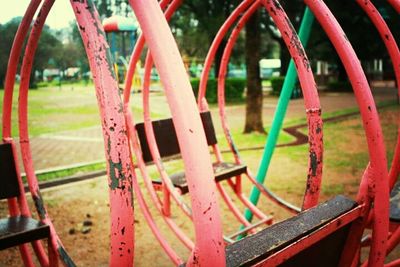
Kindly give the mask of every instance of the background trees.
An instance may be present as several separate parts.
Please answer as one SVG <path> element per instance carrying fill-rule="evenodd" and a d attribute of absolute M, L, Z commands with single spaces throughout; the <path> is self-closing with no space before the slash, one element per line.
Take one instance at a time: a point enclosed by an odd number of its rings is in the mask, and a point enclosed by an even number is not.
<path fill-rule="evenodd" d="M 262 121 L 262 99 L 263 95 L 258 65 L 261 58 L 281 58 L 281 73 L 285 74 L 290 57 L 281 37 L 265 9 L 261 8 L 249 21 L 235 46 L 231 58 L 231 63 L 235 65 L 246 65 L 247 79 L 246 119 L 245 132 L 257 131 L 264 132 Z M 181 6 L 171 20 L 170 24 L 179 46 L 184 57 L 199 64 L 203 62 L 213 39 L 220 27 L 233 10 L 241 2 L 238 0 L 184 0 Z M 389 79 L 392 74 L 391 62 L 378 34 L 367 17 L 354 1 L 336 0 L 324 0 L 328 5 L 339 21 L 356 51 L 360 59 L 364 63 L 378 58 L 383 60 L 384 71 Z M 40 73 L 46 68 L 56 68 L 64 70 L 70 67 L 79 67 L 83 73 L 89 70 L 81 39 L 74 21 L 69 28 L 56 31 L 46 26 L 43 30 L 33 68 L 34 73 Z M 334 68 L 338 75 L 338 79 L 343 80 L 347 79 L 342 65 L 321 27 L 315 22 L 312 32 L 307 53 L 312 62 L 319 60 L 327 62 Z M 0 88 L 3 84 L 7 66 L 8 57 L 14 36 L 21 18 L 15 18 L 4 24 L 0 24 L 0 81 Z M 134 17 L 127 0 L 94 0 L 102 19 L 114 15 Z M 400 18 L 392 8 L 383 0 L 375 0 L 374 2 L 394 33 L 396 39 L 400 41 Z M 305 7 L 302 0 L 282 0 L 281 2 L 295 28 L 298 29 Z M 219 64 L 226 41 L 225 39 L 217 53 L 214 69 L 214 76 L 218 75 Z"/>

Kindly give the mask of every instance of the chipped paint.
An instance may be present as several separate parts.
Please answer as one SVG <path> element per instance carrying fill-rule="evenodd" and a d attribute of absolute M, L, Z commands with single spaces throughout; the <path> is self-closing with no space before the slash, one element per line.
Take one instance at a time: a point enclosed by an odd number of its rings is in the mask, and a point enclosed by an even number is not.
<path fill-rule="evenodd" d="M 72 0 L 71 3 L 73 7 L 88 57 L 95 84 L 96 92 L 101 118 L 107 166 L 107 170 L 109 182 L 111 226 L 110 265 L 129 266 L 133 266 L 133 253 L 134 245 L 133 226 L 134 222 L 133 209 L 133 193 L 132 186 L 133 168 L 129 148 L 125 120 L 123 114 L 123 104 L 121 99 L 116 76 L 112 67 L 111 55 L 98 14 L 94 6 L 93 1 L 87 0 L 78 1 Z M 121 242 L 125 244 L 123 247 L 120 246 Z"/>

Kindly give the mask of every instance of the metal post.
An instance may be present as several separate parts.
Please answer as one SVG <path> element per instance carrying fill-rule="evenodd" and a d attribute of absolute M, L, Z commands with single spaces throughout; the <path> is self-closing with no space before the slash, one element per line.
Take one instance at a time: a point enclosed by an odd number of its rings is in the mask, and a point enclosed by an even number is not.
<path fill-rule="evenodd" d="M 256 179 L 260 183 L 264 183 L 270 163 L 277 141 L 287 109 L 292 92 L 298 77 L 293 59 L 292 58 L 289 65 L 281 93 L 274 116 L 272 126 L 267 139 L 262 158 Z M 307 45 L 314 19 L 313 15 L 308 8 L 306 8 L 299 31 L 299 37 L 304 47 Z M 260 191 L 253 185 L 249 199 L 253 204 L 257 204 L 260 196 Z M 251 221 L 253 216 L 252 212 L 248 209 L 246 209 L 245 216 L 247 220 Z"/>

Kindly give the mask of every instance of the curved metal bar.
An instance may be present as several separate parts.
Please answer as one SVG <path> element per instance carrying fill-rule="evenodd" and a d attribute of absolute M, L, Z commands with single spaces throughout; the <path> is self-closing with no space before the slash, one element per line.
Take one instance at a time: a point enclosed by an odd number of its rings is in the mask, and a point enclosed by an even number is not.
<path fill-rule="evenodd" d="M 221 184 L 222 183 L 216 183 L 217 188 L 221 196 L 228 207 L 239 222 L 247 227 L 251 226 L 250 222 L 246 220 L 246 219 L 242 214 L 228 194 Z M 251 228 L 250 233 L 255 233 L 254 229 L 252 229 Z"/>
<path fill-rule="evenodd" d="M 110 266 L 133 266 L 134 252 L 134 222 L 132 184 L 132 180 L 134 175 L 129 148 L 129 144 L 123 109 L 123 104 L 119 95 L 118 83 L 114 72 L 112 66 L 111 54 L 106 39 L 99 16 L 92 1 L 79 1 L 71 0 L 71 4 L 73 8 L 83 42 L 85 47 L 96 88 L 96 94 L 101 117 L 109 186 L 110 208 L 111 223 L 110 236 L 111 247 L 110 250 Z"/>
<path fill-rule="evenodd" d="M 2 129 L 3 141 L 7 143 L 12 143 L 14 154 L 14 158 L 17 158 L 15 154 L 15 145 L 12 140 L 11 135 L 11 127 L 12 129 L 11 121 L 12 103 L 15 80 L 18 64 L 23 45 L 32 21 L 34 15 L 40 4 L 41 0 L 31 0 L 16 33 L 11 50 L 5 78 L 5 84 L 3 102 L 3 111 L 2 120 L 3 124 Z M 46 267 L 48 264 L 48 259 L 45 254 L 43 247 L 40 241 L 34 241 L 32 245 L 41 265 Z M 32 262 L 31 256 L 26 244 L 19 247 L 23 261 L 26 266 L 31 266 Z M 31 214 L 25 196 L 18 198 L 19 209 L 22 215 L 31 216 Z M 18 181 L 21 193 L 23 191 L 23 187 L 17 160 L 15 163 L 17 171 Z M 14 201 L 9 201 L 10 211 L 15 214 L 19 213 L 18 211 L 18 207 Z"/>
<path fill-rule="evenodd" d="M 400 52 L 397 44 L 388 26 L 376 8 L 371 1 L 367 0 L 356 0 L 359 6 L 363 9 L 370 19 L 380 34 L 381 38 L 385 45 L 389 54 L 393 67 L 396 79 L 396 83 L 398 88 L 398 92 L 400 95 Z M 393 188 L 394 185 L 397 180 L 400 173 L 400 127 L 399 130 L 398 139 L 396 145 L 394 155 L 389 173 L 389 189 Z"/>
<path fill-rule="evenodd" d="M 138 161 L 138 165 L 145 183 L 146 187 L 150 194 L 152 200 L 162 217 L 170 228 L 176 234 L 178 238 L 185 246 L 191 250 L 194 248 L 194 243 L 183 232 L 166 213 L 169 208 L 162 204 L 158 196 L 154 190 L 151 179 L 147 172 L 145 164 L 142 159 L 141 150 L 136 138 L 136 132 L 132 114 L 129 108 L 130 88 L 129 83 L 124 92 L 125 110 L 126 121 L 129 131 L 129 138 L 134 152 Z M 185 214 L 191 218 L 192 214 L 191 208 L 187 206 L 174 188 L 163 167 L 159 167 L 160 163 L 157 159 L 155 162 L 159 170 L 162 179 L 167 188 L 168 192 L 175 200 L 178 206 L 183 210 Z M 152 218 L 147 215 L 150 215 L 145 202 L 141 207 L 144 213 L 146 220 L 149 222 L 156 237 L 170 258 L 175 262 L 178 260 L 176 253 L 172 250 L 164 237 L 160 233 Z M 150 76 L 149 74 L 152 66 L 152 61 L 148 54 L 146 60 L 144 77 L 148 77 L 148 79 L 144 79 L 143 88 L 143 98 L 145 103 L 148 97 Z M 134 73 L 134 68 L 139 58 L 139 56 L 144 45 L 144 35 L 140 36 L 138 45 L 136 46 L 131 59 L 128 72 Z M 174 0 L 165 12 L 166 19 L 169 20 L 172 15 L 181 3 L 181 0 Z M 168 1 L 160 2 L 160 8 L 165 8 Z M 152 145 L 150 147 L 151 152 L 154 153 Z M 146 108 L 144 108 L 144 113 L 146 118 Z M 130 79 L 128 74 L 126 79 Z M 152 144 L 150 140 L 148 144 Z"/>
<path fill-rule="evenodd" d="M 176 265 L 181 265 L 183 261 L 176 253 L 172 248 L 163 235 L 160 231 L 153 218 L 141 191 L 137 179 L 136 174 L 133 180 L 133 188 L 135 193 L 138 200 L 139 205 L 148 224 L 151 230 L 162 247 L 166 253 L 170 258 Z M 133 125 L 133 118 L 130 111 L 128 107 L 125 107 L 124 111 L 126 120 L 132 123 L 127 123 L 129 140 L 136 157 L 138 160 L 138 166 L 141 172 L 144 177 L 145 181 L 150 179 L 146 171 L 146 167 L 142 159 L 142 156 L 138 147 L 139 145 L 135 137 L 136 133 L 135 129 Z M 180 239 L 184 244 L 190 248 L 194 248 L 194 244 L 190 240 L 186 239 L 184 234 L 177 234 Z M 162 216 L 168 225 L 174 230 L 177 228 L 179 229 L 176 225 L 174 229 L 172 220 L 169 219 L 164 216 Z M 151 193 L 151 196 L 156 205 L 157 209 L 162 213 L 162 209 L 159 204 L 158 199 L 154 200 L 154 197 Z"/>
<path fill-rule="evenodd" d="M 268 1 L 263 3 L 280 30 L 284 38 L 285 42 L 289 47 L 290 52 L 296 63 L 299 69 L 300 82 L 302 86 L 309 125 L 310 155 L 308 177 L 308 183 L 304 199 L 303 208 L 305 209 L 316 205 L 318 200 L 322 175 L 322 121 L 320 115 L 320 106 L 316 87 L 308 60 L 302 47 L 292 26 L 287 23 L 288 20 L 284 12 L 277 2 L 272 3 Z M 225 83 L 225 78 L 229 57 L 238 35 L 251 14 L 250 12 L 243 16 L 237 26 L 232 32 L 231 36 L 227 42 L 220 66 L 218 84 L 218 97 L 220 116 L 225 135 L 229 145 L 238 163 L 241 161 L 230 134 L 225 115 L 224 87 Z M 249 10 L 254 10 L 253 5 Z"/>
<path fill-rule="evenodd" d="M 371 1 L 367 0 L 363 1 L 357 0 L 358 5 L 364 10 L 378 31 L 382 40 L 383 41 L 391 59 L 396 79 L 396 83 L 398 87 L 398 93 L 400 93 L 400 52 L 396 42 L 389 28 L 377 9 L 376 8 Z M 393 158 L 389 172 L 388 178 L 389 182 L 389 190 L 391 190 L 396 182 L 400 173 L 400 127 L 398 133 L 398 139 L 396 144 Z M 399 236 L 400 231 L 396 230 L 389 238 L 387 246 L 386 255 L 388 255 L 393 248 L 395 243 L 397 245 L 400 239 Z M 364 266 L 368 265 L 366 261 L 363 265 Z"/>
<path fill-rule="evenodd" d="M 375 104 L 365 76 L 355 53 L 353 49 L 340 26 L 330 11 L 322 1 L 312 0 L 304 0 L 312 11 L 332 42 L 344 65 L 353 87 L 360 110 L 367 139 L 371 166 L 373 178 L 369 186 L 374 188 L 374 204 L 373 239 L 370 255 L 370 266 L 382 266 L 386 249 L 387 236 L 389 228 L 389 213 L 388 206 L 389 202 L 388 173 L 386 165 L 386 155 L 383 140 L 382 132 Z"/>
<path fill-rule="evenodd" d="M 147 189 L 149 192 L 152 200 L 162 217 L 168 225 L 187 248 L 191 249 L 195 248 L 193 243 L 174 222 L 171 217 L 165 216 L 162 204 L 158 197 L 158 196 L 154 190 L 151 180 L 151 178 L 147 172 L 145 164 L 143 160 L 142 155 L 139 144 L 136 138 L 130 138 L 130 142 L 133 150 L 137 159 L 138 163 L 137 163 L 142 176 L 145 182 Z M 126 113 L 126 117 L 132 123 L 128 123 L 129 137 L 136 136 L 137 133 L 133 125 L 133 121 L 134 121 L 132 115 L 130 113 Z M 159 239 L 159 242 L 163 245 L 166 241 L 163 239 Z"/>
<path fill-rule="evenodd" d="M 318 204 L 322 175 L 322 158 L 323 153 L 321 109 L 317 90 L 310 64 L 300 41 L 294 29 L 282 8 L 277 1 L 263 1 L 264 5 L 280 31 L 288 49 L 290 54 L 296 65 L 300 83 L 304 98 L 307 118 L 309 142 L 309 157 L 308 166 L 307 185 L 305 191 L 302 209 L 307 209 Z"/>
<path fill-rule="evenodd" d="M 231 26 L 236 20 L 255 0 L 245 0 L 238 5 L 238 6 L 230 15 L 221 27 L 215 37 L 210 47 L 206 57 L 200 80 L 198 98 L 197 97 L 198 105 L 201 112 L 207 109 L 203 104 L 207 103 L 204 101 L 208 79 L 209 73 L 214 59 L 217 51 L 224 37 L 228 31 Z"/>
<path fill-rule="evenodd" d="M 159 173 L 164 187 L 165 185 L 166 189 L 171 195 L 174 200 L 187 216 L 192 217 L 192 212 L 191 208 L 187 206 L 180 195 L 176 191 L 163 165 L 156 141 L 154 132 L 153 127 L 151 122 L 149 97 L 150 89 L 150 78 L 153 62 L 152 58 L 148 52 L 146 57 L 142 91 L 143 107 L 143 113 L 146 136 L 150 151 L 155 165 Z M 182 0 L 174 0 L 167 9 L 165 13 L 165 17 L 168 22 L 176 10 L 182 4 Z"/>
<path fill-rule="evenodd" d="M 261 2 L 257 0 L 247 9 L 239 20 L 237 24 L 232 31 L 230 36 L 227 42 L 223 55 L 219 71 L 218 88 L 218 94 L 219 108 L 222 125 L 227 139 L 233 142 L 228 142 L 231 150 L 235 158 L 236 163 L 241 164 L 242 162 L 240 158 L 239 154 L 234 144 L 229 131 L 225 116 L 225 101 L 224 97 L 225 77 L 230 56 L 231 52 L 236 41 L 241 31 L 247 22 L 249 18 L 253 15 L 256 10 L 261 7 Z M 238 196 L 241 201 L 248 209 L 253 211 L 260 218 L 265 218 L 265 215 L 259 210 L 240 193 Z M 228 181 L 231 187 L 234 189 L 232 182 Z M 252 176 L 248 172 L 246 176 Z M 218 158 L 219 162 L 223 158 Z M 249 180 L 254 181 L 254 178 Z"/>
<path fill-rule="evenodd" d="M 7 200 L 9 213 L 10 216 L 17 216 L 21 214 L 27 216 L 31 217 L 31 214 L 27 204 L 27 200 L 26 199 L 25 194 L 20 194 L 20 196 L 16 198 L 9 199 Z M 28 244 L 23 244 L 19 246 L 19 250 L 21 255 L 24 266 L 35 266 L 32 259 L 32 256 L 28 247 Z M 13 155 L 15 163 L 17 178 L 18 176 L 18 182 L 19 192 L 24 192 L 24 188 L 21 177 L 19 167 L 16 161 L 17 157 L 15 144 L 10 138 L 7 143 L 11 143 L 12 147 Z M 45 256 L 43 247 L 41 245 L 37 240 L 34 244 L 35 251 L 38 256 L 41 266 L 48 266 L 48 258 Z"/>
<path fill-rule="evenodd" d="M 397 12 L 398 13 L 400 14 L 400 1 L 398 0 L 387 0 L 387 1 Z"/>
<path fill-rule="evenodd" d="M 170 186 L 173 186 L 163 166 L 158 149 L 154 134 L 150 116 L 149 101 L 149 92 L 151 68 L 153 63 L 149 53 L 146 58 L 143 87 L 143 96 L 144 118 L 147 140 L 155 163 L 165 185 L 171 184 Z M 224 188 L 217 183 L 217 188 L 221 195 L 224 201 L 238 220 L 247 226 L 251 226 L 249 222 L 245 220 L 234 203 L 230 198 Z M 267 216 L 245 198 L 243 194 L 238 194 L 231 182 L 229 184 L 234 190 L 238 196 L 239 200 L 259 218 L 265 220 Z M 249 9 L 241 19 L 238 24 L 242 24 L 240 21 L 247 20 L 250 16 L 260 5 L 260 4 L 257 0 Z M 216 145 L 213 148 L 216 153 L 218 161 L 222 160 L 221 154 L 216 151 L 219 151 Z M 172 191 L 168 187 L 167 190 L 172 193 L 175 193 L 172 187 Z M 166 19 L 168 20 L 170 16 L 166 14 Z M 255 230 L 251 229 L 252 233 Z M 177 204 L 181 206 L 181 203 Z"/>
<path fill-rule="evenodd" d="M 11 116 L 12 110 L 13 88 L 15 83 L 15 79 L 17 71 L 18 63 L 24 42 L 26 36 L 30 27 L 33 17 L 40 4 L 41 0 L 31 0 L 22 20 L 19 26 L 13 42 L 8 63 L 7 70 L 5 78 L 4 95 L 3 100 L 2 128 L 2 132 L 3 140 L 11 137 Z"/>
<path fill-rule="evenodd" d="M 211 266 L 225 266 L 225 252 L 222 234 L 222 228 L 218 202 L 215 185 L 213 181 L 213 171 L 204 132 L 189 81 L 177 47 L 164 16 L 157 2 L 153 0 L 129 0 L 145 36 L 161 78 L 170 107 L 182 154 L 192 203 L 196 242 L 195 247 L 187 264 L 195 264 Z M 204 229 L 207 229 L 208 234 L 204 236 Z"/>
<path fill-rule="evenodd" d="M 310 158 L 309 165 L 308 184 L 303 204 L 304 208 L 313 206 L 318 203 L 319 191 L 322 174 L 322 121 L 320 117 L 320 106 L 317 91 L 311 70 L 307 59 L 299 41 L 297 40 L 296 35 L 291 25 L 287 24 L 288 19 L 282 9 L 275 0 L 273 4 L 267 1 L 263 3 L 280 30 L 291 53 L 299 67 L 300 79 L 304 93 L 308 120 L 309 124 L 310 148 Z M 240 31 L 246 22 L 250 15 L 246 13 L 233 31 L 226 45 L 220 68 L 218 83 L 218 98 L 221 122 L 223 127 L 226 138 L 234 155 L 237 162 L 240 163 L 239 155 L 234 145 L 225 117 L 224 84 L 228 61 L 233 46 Z"/>
<path fill-rule="evenodd" d="M 130 96 L 132 84 L 132 82 L 137 64 L 140 58 L 141 53 L 144 47 L 145 41 L 144 35 L 142 33 L 138 38 L 129 61 L 128 69 L 126 75 L 124 89 L 124 104 L 129 103 Z M 159 5 L 163 11 L 172 0 L 160 0 Z"/>
<path fill-rule="evenodd" d="M 388 241 L 388 244 L 386 254 L 387 255 L 391 252 L 392 252 L 395 247 L 399 244 L 400 240 L 400 227 L 397 227 L 392 233 Z"/>
<path fill-rule="evenodd" d="M 231 53 L 234 45 L 241 31 L 247 22 L 257 9 L 261 6 L 261 1 L 257 0 L 248 8 L 244 14 L 239 20 L 237 24 L 232 31 L 230 36 L 225 47 L 221 61 L 218 76 L 218 98 L 219 114 L 223 130 L 227 140 L 228 140 L 228 144 L 234 156 L 235 162 L 242 165 L 242 161 L 239 155 L 239 153 L 232 139 L 230 132 L 229 127 L 227 123 L 225 109 L 225 78 Z"/>
<path fill-rule="evenodd" d="M 20 144 L 23 162 L 31 194 L 41 220 L 50 226 L 51 236 L 51 243 L 53 247 L 53 251 L 65 251 L 65 250 L 57 234 L 41 198 L 39 191 L 37 179 L 34 173 L 33 162 L 28 160 L 32 159 L 29 141 L 27 107 L 29 84 L 33 61 L 42 29 L 46 20 L 47 16 L 51 9 L 54 3 L 54 0 L 45 0 L 32 28 L 30 36 L 28 40 L 21 69 L 21 78 L 18 109 L 19 117 L 19 124 Z M 48 260 L 44 253 L 43 246 L 36 243 L 36 247 L 35 251 L 40 255 L 39 260 L 45 265 Z M 69 258 L 68 262 L 73 262 Z"/>
<path fill-rule="evenodd" d="M 384 265 L 384 267 L 396 267 L 400 266 L 400 259 L 397 259 L 393 261 Z"/>
<path fill-rule="evenodd" d="M 238 36 L 240 32 L 246 23 L 249 18 L 256 9 L 258 4 L 256 2 L 249 8 L 239 21 L 237 26 L 233 29 L 230 37 L 229 38 L 224 51 L 219 72 L 218 87 L 218 97 L 221 123 L 223 127 L 225 135 L 231 150 L 235 156 L 236 162 L 241 163 L 240 157 L 229 131 L 229 128 L 225 116 L 225 105 L 224 96 L 225 78 L 228 64 L 231 52 Z M 255 188 L 262 188 L 261 192 L 262 192 L 269 198 L 281 206 L 292 212 L 297 212 L 298 208 L 287 202 L 275 196 L 275 194 L 270 194 L 270 190 L 265 190 L 265 187 L 260 185 L 256 186 L 255 184 Z M 312 202 L 315 206 L 318 202 L 318 189 L 317 194 L 309 194 L 314 196 Z M 320 177 L 313 180 L 318 184 L 321 178 L 321 173 Z M 251 181 L 255 183 L 259 183 L 252 177 Z M 315 137 L 311 136 L 311 140 L 316 140 Z M 322 144 L 316 146 L 322 148 Z M 305 199 L 309 198 L 308 197 L 306 192 L 306 194 Z M 312 153 L 312 147 L 309 153 Z M 322 150 L 321 155 L 319 158 L 322 158 Z M 307 182 L 312 183 L 311 180 Z M 319 185 L 315 187 L 319 188 Z M 318 169 L 322 170 L 321 167 Z M 250 172 L 248 175 L 251 176 Z M 310 154 L 313 156 L 315 154 Z M 322 131 L 321 136 L 322 138 Z"/>
<path fill-rule="evenodd" d="M 274 115 L 270 130 L 267 137 L 262 157 L 256 177 L 256 181 L 264 185 L 271 159 L 275 149 L 279 135 L 287 109 L 295 84 L 298 79 L 295 65 L 293 59 L 291 59 L 289 65 L 281 92 Z M 306 8 L 302 19 L 298 35 L 304 47 L 306 46 L 309 38 L 314 18 L 310 10 Z M 260 196 L 260 192 L 254 185 L 248 198 L 252 203 L 257 204 Z M 291 206 L 291 204 L 278 197 L 272 192 L 269 189 L 268 191 L 273 199 L 281 203 L 285 206 Z M 246 210 L 245 215 L 247 219 L 251 220 L 253 214 L 248 210 Z"/>

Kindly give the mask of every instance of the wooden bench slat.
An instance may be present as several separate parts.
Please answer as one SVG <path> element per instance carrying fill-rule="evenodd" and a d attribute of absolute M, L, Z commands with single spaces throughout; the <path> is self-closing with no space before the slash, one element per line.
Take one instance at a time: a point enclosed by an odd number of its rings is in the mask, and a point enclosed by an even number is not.
<path fill-rule="evenodd" d="M 247 169 L 246 165 L 242 165 L 231 163 L 221 162 L 223 163 L 217 163 L 213 164 L 213 168 L 215 176 L 215 181 L 217 182 L 246 173 Z M 174 174 L 170 176 L 170 178 L 174 186 L 180 189 L 182 194 L 189 193 L 188 186 L 184 172 L 180 172 Z M 161 184 L 161 181 L 157 180 L 152 182 L 155 184 Z"/>
<path fill-rule="evenodd" d="M 0 250 L 6 249 L 15 246 L 25 243 L 46 238 L 50 236 L 50 227 L 32 218 L 27 217 L 23 216 L 18 216 L 14 217 L 10 217 L 5 219 L 0 219 Z"/>
<path fill-rule="evenodd" d="M 0 180 L 1 184 L 0 189 L 0 199 L 4 199 L 16 197 L 20 195 L 19 189 L 18 180 L 16 169 L 12 148 L 12 143 L 2 143 L 0 146 Z"/>
<path fill-rule="evenodd" d="M 251 236 L 245 238 L 232 244 L 227 246 L 226 250 L 227 260 L 227 266 L 249 266 L 266 258 L 286 246 L 298 240 L 308 234 L 323 226 L 332 220 L 356 207 L 357 203 L 349 199 L 342 196 L 338 196 L 316 207 L 303 212 L 287 220 L 275 224 Z"/>
<path fill-rule="evenodd" d="M 153 130 L 159 151 L 162 158 L 171 157 L 180 154 L 180 149 L 177 137 L 172 118 L 163 119 L 152 121 Z M 209 111 L 200 113 L 200 115 L 208 144 L 209 146 L 217 144 L 217 138 L 216 140 L 215 130 L 212 121 L 211 114 Z M 139 123 L 135 125 L 137 132 L 142 152 L 142 156 L 145 163 L 149 163 L 153 161 L 148 142 L 147 141 L 144 123 Z"/>

